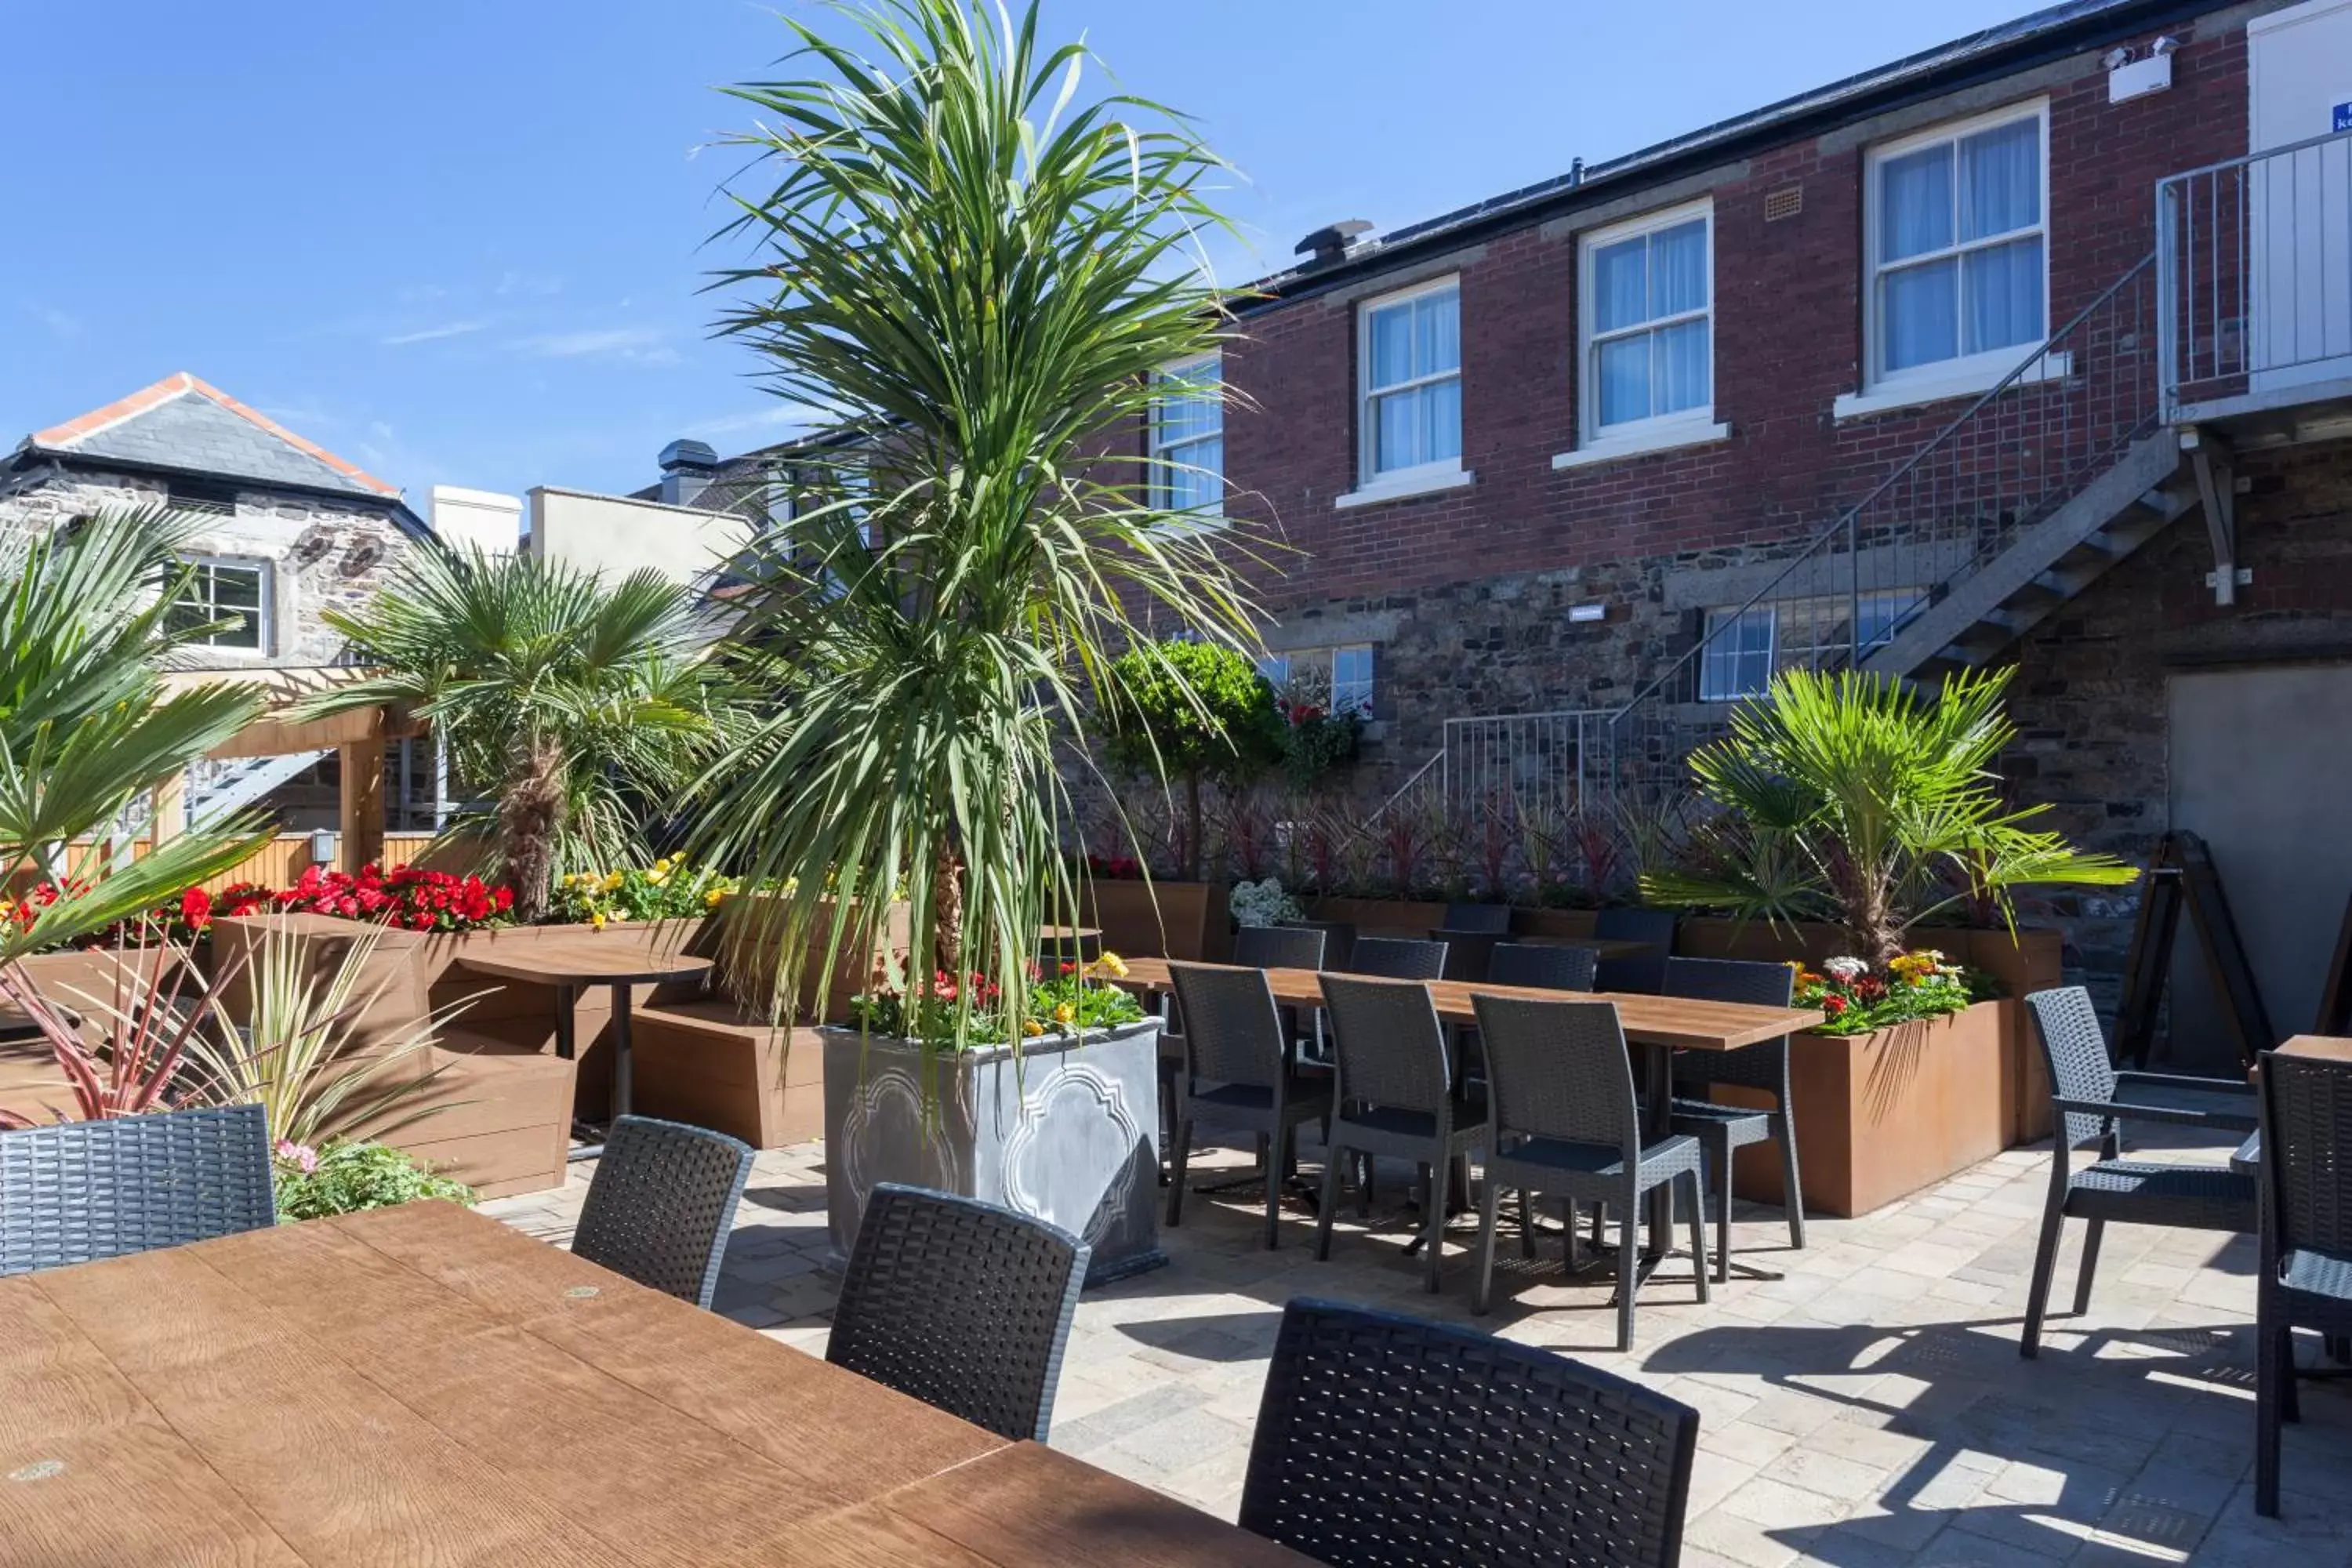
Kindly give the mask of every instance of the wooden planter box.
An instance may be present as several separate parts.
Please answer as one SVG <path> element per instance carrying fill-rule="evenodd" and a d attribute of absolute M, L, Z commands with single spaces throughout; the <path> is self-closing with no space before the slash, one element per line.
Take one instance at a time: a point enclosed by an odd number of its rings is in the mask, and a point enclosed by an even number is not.
<path fill-rule="evenodd" d="M 1220 961 L 1231 956 L 1232 945 L 1227 889 L 1225 884 L 1097 878 L 1080 886 L 1079 896 L 1086 915 L 1081 923 L 1099 928 L 1102 949 L 1124 955 L 1144 955 L 1190 961 Z"/>
<path fill-rule="evenodd" d="M 2022 1026 L 2021 1003 L 2000 1001 L 1976 1004 L 1958 1015 L 1847 1037 L 1799 1034 L 1791 1040 L 1791 1075 L 1801 1183 L 1808 1209 L 1843 1217 L 1862 1215 L 1941 1182 L 2021 1141 L 2015 1134 L 2016 1107 L 2028 1087 L 2019 1081 L 2008 1041 Z M 1777 1205 L 1784 1201 L 1778 1152 L 1768 1142 L 1741 1149 L 1735 1156 L 1735 1190 L 1741 1197 Z M 1713 1095 L 1721 1103 L 1766 1105 L 1769 1099 L 1753 1090 L 1718 1085 Z"/>
<path fill-rule="evenodd" d="M 1049 1220 L 1090 1243 L 1089 1285 L 1165 1263 L 1158 1240 L 1159 1020 L 1145 1019 L 1077 1043 L 1060 1036 L 1027 1041 L 1017 1053 L 1003 1046 L 958 1055 L 929 1054 L 907 1041 L 826 1027 L 824 1034 L 827 1215 L 833 1248 L 845 1260 L 852 1248 L 874 1184 L 894 1181 L 974 1197 Z"/>

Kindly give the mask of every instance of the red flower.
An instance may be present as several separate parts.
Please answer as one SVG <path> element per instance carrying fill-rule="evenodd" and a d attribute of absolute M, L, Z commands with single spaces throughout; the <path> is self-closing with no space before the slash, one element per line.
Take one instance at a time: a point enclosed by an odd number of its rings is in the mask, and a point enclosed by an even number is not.
<path fill-rule="evenodd" d="M 1832 1018 L 1846 1010 L 1847 1003 L 1843 997 L 1835 994 L 1829 994 L 1822 998 L 1822 1003 L 1824 1013 Z"/>
<path fill-rule="evenodd" d="M 182 895 L 180 900 L 180 917 L 194 931 L 201 931 L 209 926 L 213 914 L 213 900 L 208 892 L 200 886 L 188 888 Z"/>

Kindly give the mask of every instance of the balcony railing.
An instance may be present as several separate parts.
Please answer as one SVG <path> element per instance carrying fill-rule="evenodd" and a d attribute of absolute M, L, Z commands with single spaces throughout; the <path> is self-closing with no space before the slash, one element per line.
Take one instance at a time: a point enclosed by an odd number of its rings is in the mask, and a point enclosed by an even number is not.
<path fill-rule="evenodd" d="M 2166 177 L 2157 186 L 2159 360 L 2167 419 L 2194 418 L 2197 408 L 2240 399 L 2294 401 L 2296 387 L 2352 377 L 2352 132 L 2339 132 Z"/>

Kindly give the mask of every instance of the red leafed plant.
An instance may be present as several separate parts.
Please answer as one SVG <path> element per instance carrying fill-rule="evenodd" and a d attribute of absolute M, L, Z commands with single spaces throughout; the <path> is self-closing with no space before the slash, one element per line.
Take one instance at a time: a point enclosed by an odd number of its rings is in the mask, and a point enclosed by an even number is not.
<path fill-rule="evenodd" d="M 112 1002 L 91 996 L 92 1016 L 83 1020 L 41 992 L 19 963 L 0 967 L 0 996 L 37 1026 L 66 1079 L 74 1100 L 73 1120 L 94 1121 L 173 1109 L 175 1080 L 191 1044 L 209 1026 L 213 994 L 201 989 L 187 1006 L 180 1005 L 188 973 L 184 964 L 172 963 L 173 977 L 167 989 L 150 985 L 147 948 L 131 949 L 116 963 Z M 28 1117 L 0 1109 L 0 1130 L 16 1130 L 37 1125 Z M 69 1120 L 58 1107 L 47 1107 L 54 1121 Z M 235 973 L 233 966 L 214 983 L 225 986 Z"/>

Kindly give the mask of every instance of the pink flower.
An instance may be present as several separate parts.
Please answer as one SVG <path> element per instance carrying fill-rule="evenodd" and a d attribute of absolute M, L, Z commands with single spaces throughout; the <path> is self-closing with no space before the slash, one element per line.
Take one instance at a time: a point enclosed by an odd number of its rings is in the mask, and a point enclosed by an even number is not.
<path fill-rule="evenodd" d="M 310 1147 L 282 1139 L 275 1142 L 274 1152 L 279 1161 L 294 1164 L 303 1174 L 315 1173 L 319 1161 L 318 1153 Z"/>

